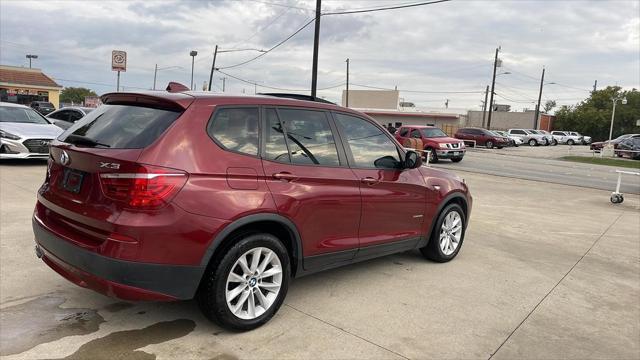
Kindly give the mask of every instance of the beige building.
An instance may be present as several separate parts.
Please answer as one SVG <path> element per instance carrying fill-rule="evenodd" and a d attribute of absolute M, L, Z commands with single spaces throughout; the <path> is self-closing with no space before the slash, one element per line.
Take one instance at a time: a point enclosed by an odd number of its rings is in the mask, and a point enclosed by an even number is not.
<path fill-rule="evenodd" d="M 513 128 L 534 129 L 535 111 L 515 112 L 495 111 L 492 112 L 491 129 L 498 130 L 505 130 Z M 465 126 L 472 127 L 483 127 L 483 111 L 468 111 Z M 540 113 L 538 128 L 540 129 L 551 130 L 553 122 L 554 116 Z M 488 111 L 484 123 L 486 126 L 488 115 Z"/>
<path fill-rule="evenodd" d="M 342 98 L 342 106 L 360 109 L 386 109 L 397 110 L 399 105 L 399 91 L 395 90 L 349 90 L 348 95 L 348 105 L 347 102 L 347 91 L 343 89 Z"/>
<path fill-rule="evenodd" d="M 58 85 L 55 81 L 45 74 L 40 69 L 17 67 L 4 65 L 0 65 L 0 101 L 29 105 L 33 101 L 46 101 L 51 102 L 58 110 L 60 93 L 62 86 Z"/>

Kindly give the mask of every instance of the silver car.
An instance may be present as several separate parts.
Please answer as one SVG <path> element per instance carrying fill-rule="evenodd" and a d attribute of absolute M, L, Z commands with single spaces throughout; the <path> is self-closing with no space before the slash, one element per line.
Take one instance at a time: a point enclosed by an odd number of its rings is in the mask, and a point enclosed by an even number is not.
<path fill-rule="evenodd" d="M 65 107 L 52 112 L 46 116 L 51 122 L 63 129 L 67 129 L 77 121 L 79 120 L 95 109 L 96 108 L 84 107 Z"/>
<path fill-rule="evenodd" d="M 575 135 L 570 132 L 564 131 L 553 131 L 552 134 L 560 143 L 569 145 L 582 144 L 583 142 L 583 137 L 578 135 Z"/>
<path fill-rule="evenodd" d="M 530 146 L 545 145 L 549 145 L 549 139 L 544 135 L 535 133 L 528 129 L 509 129 L 507 132 L 511 138 L 511 136 L 518 137 L 522 139 L 524 143 L 526 143 Z"/>
<path fill-rule="evenodd" d="M 584 136 L 577 132 L 568 132 L 570 135 L 577 136 L 582 138 L 582 143 L 583 145 L 587 145 L 591 143 L 592 142 L 592 138 L 589 136 Z"/>
<path fill-rule="evenodd" d="M 49 145 L 51 141 L 59 136 L 64 130 L 52 124 L 38 112 L 26 106 L 10 103 L 0 102 L 0 159 L 11 159 L 48 158 L 49 154 Z"/>
<path fill-rule="evenodd" d="M 558 142 L 548 131 L 544 130 L 529 130 L 535 133 L 540 134 L 546 136 L 549 145 L 555 146 L 559 143 Z"/>

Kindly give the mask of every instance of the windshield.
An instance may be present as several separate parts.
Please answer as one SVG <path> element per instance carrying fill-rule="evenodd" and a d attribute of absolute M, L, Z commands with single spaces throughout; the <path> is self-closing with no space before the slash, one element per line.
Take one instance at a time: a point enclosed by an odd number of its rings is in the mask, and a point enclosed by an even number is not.
<path fill-rule="evenodd" d="M 446 137 L 448 135 L 441 130 L 437 128 L 424 128 L 420 130 L 422 131 L 423 137 L 427 138 Z"/>
<path fill-rule="evenodd" d="M 490 131 L 492 134 L 497 136 L 502 137 L 506 136 L 503 132 L 499 131 Z"/>
<path fill-rule="evenodd" d="M 4 106 L 0 106 L 0 122 L 5 123 L 21 123 L 44 124 L 50 124 L 44 117 L 34 110 L 30 108 L 14 107 Z"/>

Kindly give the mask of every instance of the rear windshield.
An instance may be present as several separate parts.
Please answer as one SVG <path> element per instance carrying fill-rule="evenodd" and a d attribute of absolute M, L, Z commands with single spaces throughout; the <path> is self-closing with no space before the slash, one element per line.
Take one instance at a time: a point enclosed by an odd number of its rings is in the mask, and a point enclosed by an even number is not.
<path fill-rule="evenodd" d="M 147 147 L 161 135 L 181 114 L 180 112 L 146 107 L 126 105 L 102 105 L 74 124 L 57 139 L 64 142 L 69 135 L 78 135 L 88 138 L 105 147 L 122 149 L 127 148 L 135 149 Z"/>

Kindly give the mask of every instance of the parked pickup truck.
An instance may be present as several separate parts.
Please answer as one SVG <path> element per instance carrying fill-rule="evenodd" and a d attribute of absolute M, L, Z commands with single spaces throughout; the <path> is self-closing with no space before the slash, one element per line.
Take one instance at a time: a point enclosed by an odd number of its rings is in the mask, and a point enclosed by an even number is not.
<path fill-rule="evenodd" d="M 422 148 L 426 151 L 430 151 L 430 162 L 436 162 L 441 159 L 450 159 L 454 162 L 460 162 L 464 157 L 466 149 L 464 143 L 457 139 L 450 137 L 440 129 L 432 126 L 407 125 L 399 128 L 394 135 L 399 142 L 404 145 L 405 140 L 411 138 L 422 140 Z"/>

